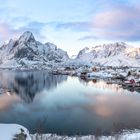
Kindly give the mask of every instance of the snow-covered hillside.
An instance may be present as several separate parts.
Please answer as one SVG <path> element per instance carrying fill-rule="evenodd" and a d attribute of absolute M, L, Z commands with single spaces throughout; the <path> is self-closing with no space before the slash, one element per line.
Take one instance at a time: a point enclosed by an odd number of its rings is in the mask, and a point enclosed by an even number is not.
<path fill-rule="evenodd" d="M 140 66 L 140 48 L 135 48 L 126 44 L 122 42 L 118 42 L 120 43 L 108 44 L 106 44 L 97 46 L 90 48 L 87 47 L 81 50 L 77 56 L 76 60 L 77 59 L 78 59 L 85 62 L 85 61 L 90 62 L 94 64 L 96 64 L 106 66 L 131 66 L 136 67 Z"/>
<path fill-rule="evenodd" d="M 29 134 L 29 131 L 24 127 L 20 125 L 16 124 L 0 124 L 0 140 L 14 140 L 18 139 L 16 140 L 21 139 L 31 140 L 31 138 Z"/>
<path fill-rule="evenodd" d="M 35 40 L 34 36 L 31 32 L 27 31 L 16 40 L 11 39 L 8 44 L 4 44 L 0 49 L 0 67 L 3 68 L 23 67 L 24 68 L 43 68 L 50 67 L 57 68 L 55 67 L 74 66 L 79 67 L 87 65 L 90 66 L 91 64 L 95 64 L 105 66 L 115 66 L 119 67 L 124 66 L 139 67 L 140 65 L 140 48 L 135 48 L 126 44 L 122 42 L 111 44 L 106 44 L 97 46 L 90 48 L 87 47 L 81 50 L 77 56 L 73 57 L 70 59 L 67 53 L 61 49 L 57 48 L 57 46 L 53 44 L 48 42 L 48 43 L 43 44 Z"/>
<path fill-rule="evenodd" d="M 0 140 L 18 140 L 22 139 L 29 140 L 65 140 L 77 140 L 75 139 L 82 140 L 98 140 L 96 139 L 103 140 L 134 140 L 139 140 L 140 138 L 140 132 L 139 130 L 127 131 L 122 132 L 124 133 L 117 134 L 113 136 L 98 136 L 98 137 L 93 135 L 83 136 L 64 136 L 60 136 L 53 134 L 36 134 L 32 135 L 28 133 L 30 132 L 24 127 L 20 125 L 16 124 L 0 124 Z"/>
<path fill-rule="evenodd" d="M 43 44 L 35 40 L 35 39 L 32 33 L 28 31 L 24 33 L 20 36 L 18 40 L 15 40 L 11 39 L 8 44 L 4 44 L 0 49 L 0 63 L 2 67 L 9 67 L 26 66 L 35 65 L 53 63 L 58 63 L 64 61 L 65 61 L 69 58 L 66 52 L 61 49 L 57 48 L 57 46 L 51 43 L 47 43 Z"/>

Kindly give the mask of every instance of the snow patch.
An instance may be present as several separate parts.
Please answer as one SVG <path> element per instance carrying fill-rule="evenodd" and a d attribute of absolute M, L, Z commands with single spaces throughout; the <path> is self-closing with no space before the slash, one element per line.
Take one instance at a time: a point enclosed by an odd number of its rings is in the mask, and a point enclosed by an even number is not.
<path fill-rule="evenodd" d="M 0 124 L 0 140 L 13 140 L 13 139 L 16 134 L 20 134 L 21 132 L 21 130 L 25 132 L 22 133 L 26 134 L 27 138 L 26 136 L 26 140 L 31 140 L 31 138 L 27 129 L 24 127 L 20 125 L 14 124 Z"/>

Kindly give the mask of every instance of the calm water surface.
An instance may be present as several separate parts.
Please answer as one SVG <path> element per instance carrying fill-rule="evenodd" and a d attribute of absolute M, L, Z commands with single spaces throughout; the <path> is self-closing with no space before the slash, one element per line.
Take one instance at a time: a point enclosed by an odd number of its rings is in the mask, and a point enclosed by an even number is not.
<path fill-rule="evenodd" d="M 136 92 L 130 92 L 121 88 L 117 85 L 109 85 L 102 81 L 97 81 L 85 82 L 75 77 L 64 76 L 58 75 L 54 75 L 50 74 L 45 71 L 26 71 L 22 72 L 18 71 L 0 71 L 0 123 L 17 123 L 23 125 L 28 128 L 31 133 L 41 132 L 42 133 L 52 133 L 70 135 L 74 135 L 79 134 L 83 135 L 92 134 L 108 134 L 120 131 L 123 129 L 132 129 L 139 128 L 140 124 L 140 94 Z"/>

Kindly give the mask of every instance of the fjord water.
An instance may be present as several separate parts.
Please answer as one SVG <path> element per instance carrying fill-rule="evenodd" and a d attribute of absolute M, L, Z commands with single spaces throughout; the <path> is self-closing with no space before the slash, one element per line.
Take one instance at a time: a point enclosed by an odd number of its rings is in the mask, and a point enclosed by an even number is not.
<path fill-rule="evenodd" d="M 118 132 L 124 129 L 132 129 L 139 128 L 140 124 L 140 97 L 139 93 L 135 92 L 131 92 L 124 90 L 118 85 L 110 85 L 103 81 L 97 81 L 95 80 L 88 82 L 83 81 L 76 77 L 73 77 L 61 75 L 54 75 L 45 71 L 8 71 L 0 71 L 0 123 L 17 123 L 23 125 L 29 129 L 30 133 L 34 133 L 38 132 L 43 133 L 53 133 L 63 135 L 74 135 L 81 134 L 79 135 L 98 134 L 108 134 Z"/>

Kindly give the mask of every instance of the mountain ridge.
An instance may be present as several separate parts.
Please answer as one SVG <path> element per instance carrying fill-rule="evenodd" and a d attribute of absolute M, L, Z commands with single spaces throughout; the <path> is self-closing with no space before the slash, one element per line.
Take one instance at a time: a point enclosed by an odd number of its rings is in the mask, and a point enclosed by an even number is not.
<path fill-rule="evenodd" d="M 6 44 L 3 45 L 0 49 L 0 61 L 1 65 L 6 66 L 12 66 L 16 65 L 19 66 L 26 65 L 26 66 L 32 63 L 41 64 L 43 63 L 46 64 L 50 62 L 53 63 L 58 63 L 66 60 L 70 58 L 69 57 L 66 51 L 64 51 L 56 46 L 55 44 L 51 43 L 48 42 L 48 43 L 43 44 L 38 41 L 36 41 L 34 36 L 33 35 L 30 31 L 26 31 L 16 40 L 10 39 L 10 41 Z"/>
<path fill-rule="evenodd" d="M 67 52 L 57 47 L 55 44 L 48 42 L 44 44 L 36 40 L 32 32 L 28 31 L 26 31 L 16 40 L 10 39 L 8 43 L 1 46 L 0 49 L 0 67 L 4 68 L 9 67 L 31 67 L 33 66 L 38 67 L 43 66 L 43 68 L 46 68 L 46 66 L 58 66 L 58 65 L 63 67 L 66 66 L 73 65 L 81 67 L 83 65 L 87 65 L 92 64 L 90 65 L 107 66 L 120 67 L 127 66 L 132 67 L 132 66 L 136 67 L 140 67 L 140 48 L 137 48 L 130 46 L 123 42 L 119 42 L 107 44 L 99 45 L 95 46 L 91 48 L 86 47 L 79 51 L 78 55 L 73 57 L 74 58 L 69 58 Z M 58 64 L 63 64 L 61 65 Z"/>
<path fill-rule="evenodd" d="M 76 59 L 80 59 L 81 61 L 85 61 L 89 62 L 93 64 L 96 64 L 104 66 L 115 66 L 119 67 L 126 66 L 136 66 L 136 67 L 140 66 L 140 48 L 135 48 L 130 46 L 123 42 L 115 42 L 117 43 L 112 43 L 108 44 L 100 45 L 90 48 L 87 47 L 83 49 L 80 51 L 79 52 Z"/>

